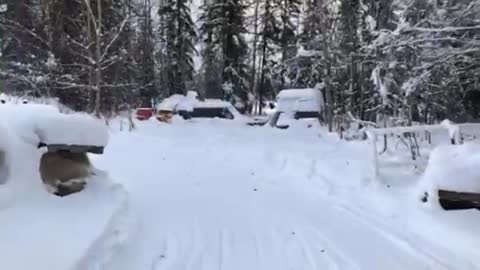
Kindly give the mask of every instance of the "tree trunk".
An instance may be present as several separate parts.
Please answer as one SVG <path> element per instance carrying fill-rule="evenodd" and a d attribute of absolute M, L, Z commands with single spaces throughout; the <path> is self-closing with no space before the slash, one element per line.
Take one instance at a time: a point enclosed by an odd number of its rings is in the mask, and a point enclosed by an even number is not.
<path fill-rule="evenodd" d="M 325 9 L 323 0 L 317 0 L 317 4 L 318 12 L 321 16 L 321 20 L 319 24 L 322 33 L 323 45 L 323 49 L 325 57 L 326 70 L 325 87 L 326 109 L 326 115 L 328 126 L 329 131 L 332 132 L 333 130 L 333 106 L 332 87 L 330 82 L 331 72 L 331 63 L 329 53 L 329 45 L 327 39 L 328 38 L 327 33 L 326 20 L 327 22 L 326 14 L 324 10 Z"/>
<path fill-rule="evenodd" d="M 95 88 L 96 92 L 95 99 L 95 109 L 94 109 L 96 117 L 100 117 L 101 111 L 101 85 L 102 79 L 101 54 L 101 50 L 102 16 L 102 10 L 101 1 L 97 0 L 97 6 L 98 20 L 97 27 L 95 35 L 96 41 L 96 83 Z"/>
<path fill-rule="evenodd" d="M 252 53 L 253 53 L 252 58 L 252 62 L 251 81 L 251 87 L 250 91 L 255 94 L 256 88 L 256 62 L 257 50 L 258 30 L 258 14 L 259 4 L 260 0 L 256 0 L 255 4 L 254 21 L 254 29 L 253 46 L 252 44 L 253 49 Z"/>

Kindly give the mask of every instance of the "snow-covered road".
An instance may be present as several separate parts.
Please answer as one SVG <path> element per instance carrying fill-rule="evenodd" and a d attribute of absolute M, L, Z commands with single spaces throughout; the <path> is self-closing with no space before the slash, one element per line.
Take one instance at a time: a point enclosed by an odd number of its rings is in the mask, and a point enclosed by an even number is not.
<path fill-rule="evenodd" d="M 369 181 L 363 173 L 368 162 L 365 145 L 352 143 L 347 146 L 333 138 L 307 132 L 296 134 L 278 130 L 240 127 L 234 124 L 212 122 L 169 126 L 147 121 L 135 133 L 115 133 L 105 155 L 94 158 L 96 165 L 109 171 L 113 178 L 121 182 L 130 193 L 132 206 L 140 221 L 133 239 L 114 260 L 111 270 L 158 270 L 162 269 L 203 270 L 220 269 L 224 270 L 311 269 L 351 269 L 380 270 L 453 269 L 446 258 L 440 259 L 404 240 L 384 227 L 373 223 L 364 216 L 355 214 L 327 195 L 337 188 L 347 192 Z"/>

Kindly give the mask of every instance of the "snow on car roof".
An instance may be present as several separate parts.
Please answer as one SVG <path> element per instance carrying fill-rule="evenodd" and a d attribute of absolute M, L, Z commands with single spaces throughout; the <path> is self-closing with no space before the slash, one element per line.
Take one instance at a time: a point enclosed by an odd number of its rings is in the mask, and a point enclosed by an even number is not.
<path fill-rule="evenodd" d="M 189 91 L 186 96 L 179 94 L 175 94 L 165 99 L 157 106 L 157 110 L 162 111 L 192 111 L 196 108 L 228 108 L 230 112 L 234 115 L 235 119 L 242 119 L 243 115 L 229 102 L 219 99 L 207 99 L 201 100 L 197 99 L 197 92 Z"/>
<path fill-rule="evenodd" d="M 205 99 L 204 101 L 198 100 L 194 103 L 194 107 L 197 108 L 224 108 L 234 106 L 230 103 L 219 99 Z"/>
<path fill-rule="evenodd" d="M 184 99 L 185 99 L 185 96 L 180 94 L 175 94 L 171 96 L 166 98 L 161 102 L 157 105 L 157 109 L 161 111 L 171 111 L 175 110 L 176 106 Z"/>
<path fill-rule="evenodd" d="M 324 106 L 323 96 L 319 90 L 315 89 L 308 88 L 306 89 L 288 89 L 280 91 L 278 95 L 277 94 L 278 110 L 281 111 L 320 111 Z"/>
<path fill-rule="evenodd" d="M 277 97 L 278 99 L 287 98 L 310 98 L 315 97 L 321 94 L 319 90 L 311 88 L 307 88 L 303 89 L 288 89 L 282 90 L 278 93 Z"/>

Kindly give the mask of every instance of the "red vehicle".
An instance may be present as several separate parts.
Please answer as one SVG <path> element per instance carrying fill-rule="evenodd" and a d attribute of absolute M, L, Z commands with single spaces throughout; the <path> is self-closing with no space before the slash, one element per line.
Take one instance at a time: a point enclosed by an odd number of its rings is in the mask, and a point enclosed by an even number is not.
<path fill-rule="evenodd" d="M 150 119 L 154 114 L 155 116 L 155 109 L 153 108 L 140 108 L 136 109 L 135 117 L 139 120 L 146 120 Z"/>

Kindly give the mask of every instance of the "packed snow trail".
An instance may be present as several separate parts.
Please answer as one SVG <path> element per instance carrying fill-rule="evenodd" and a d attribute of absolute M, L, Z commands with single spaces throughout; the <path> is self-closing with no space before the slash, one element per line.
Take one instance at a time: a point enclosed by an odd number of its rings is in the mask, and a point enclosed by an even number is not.
<path fill-rule="evenodd" d="M 334 159 L 338 154 L 338 145 L 322 143 L 322 138 L 312 134 L 297 135 L 293 141 L 284 134 L 252 128 L 226 127 L 215 122 L 208 123 L 165 126 L 149 123 L 134 133 L 118 133 L 112 136 L 112 141 L 106 153 L 95 161 L 98 166 L 108 170 L 114 179 L 121 181 L 130 193 L 133 210 L 139 215 L 140 223 L 135 240 L 124 248 L 111 269 L 122 270 L 136 269 L 140 270 L 187 269 L 197 270 L 294 269 L 304 270 L 315 269 L 379 269 L 412 269 L 454 269 L 439 260 L 396 239 L 394 235 L 390 235 L 323 197 L 307 196 L 307 189 L 329 189 L 328 185 L 314 185 L 310 178 L 328 177 L 318 171 L 324 162 L 340 163 Z M 318 142 L 319 148 L 311 142 Z M 317 161 L 311 161 L 317 155 Z"/>

